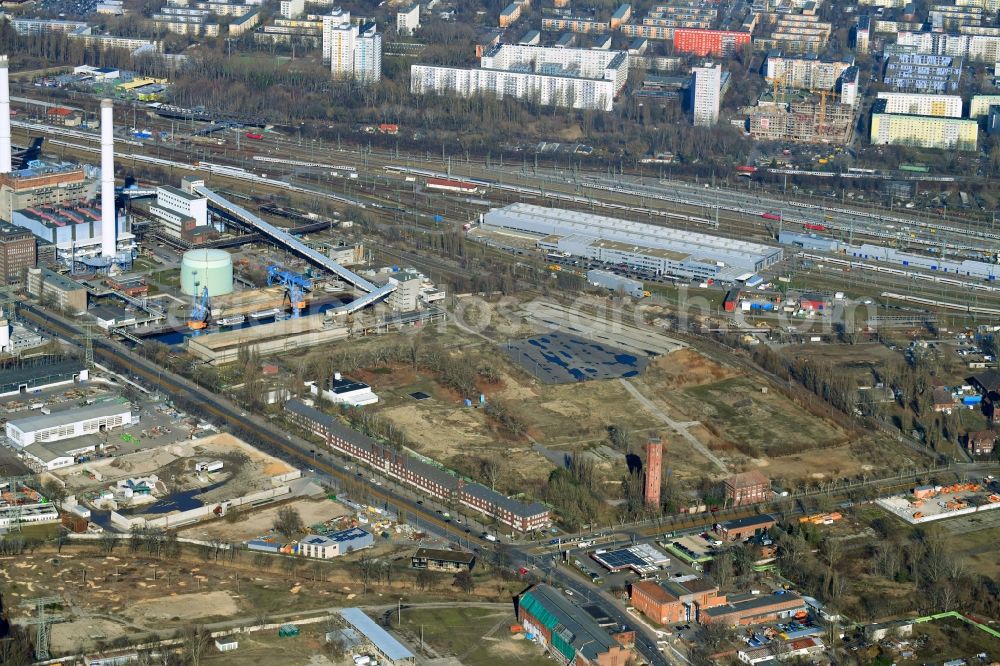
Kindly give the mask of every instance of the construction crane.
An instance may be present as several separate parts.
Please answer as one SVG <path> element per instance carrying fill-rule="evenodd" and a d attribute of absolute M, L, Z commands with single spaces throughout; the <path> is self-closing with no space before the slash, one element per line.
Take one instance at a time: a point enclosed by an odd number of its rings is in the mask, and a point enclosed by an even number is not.
<path fill-rule="evenodd" d="M 267 281 L 269 286 L 279 285 L 284 288 L 290 303 L 293 317 L 298 317 L 305 306 L 305 292 L 312 289 L 311 280 L 306 276 L 286 270 L 276 265 L 270 265 L 267 270 Z"/>
<path fill-rule="evenodd" d="M 779 102 L 779 92 L 783 92 L 783 84 L 784 78 L 780 73 L 766 80 L 772 85 L 773 103 L 778 104 Z M 781 96 L 784 97 L 783 93 Z"/>
<path fill-rule="evenodd" d="M 63 601 L 60 597 L 43 597 L 22 602 L 23 606 L 33 607 L 38 616 L 26 619 L 23 623 L 28 626 L 36 625 L 35 657 L 37 661 L 44 661 L 50 659 L 49 648 L 49 629 L 52 624 L 64 620 L 63 616 L 46 612 L 46 606 L 55 605 L 62 605 Z"/>
<path fill-rule="evenodd" d="M 192 308 L 188 324 L 189 328 L 196 331 L 206 328 L 210 314 L 209 299 L 209 293 L 206 285 L 202 291 L 199 299 L 196 295 Z"/>
<path fill-rule="evenodd" d="M 810 89 L 811 93 L 820 95 L 820 102 L 817 126 L 817 139 L 821 139 L 823 137 L 826 127 L 826 118 L 827 96 L 833 93 L 833 90 L 823 89 Z"/>

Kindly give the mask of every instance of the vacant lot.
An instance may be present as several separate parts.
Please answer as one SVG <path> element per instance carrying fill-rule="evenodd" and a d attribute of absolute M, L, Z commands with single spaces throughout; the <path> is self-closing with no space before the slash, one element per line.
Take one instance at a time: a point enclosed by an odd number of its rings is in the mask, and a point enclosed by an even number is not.
<path fill-rule="evenodd" d="M 147 623 L 171 619 L 202 620 L 208 618 L 222 618 L 231 616 L 240 609 L 234 596 L 223 591 L 178 594 L 156 599 L 143 600 L 129 605 L 125 613 L 139 622 Z"/>
<path fill-rule="evenodd" d="M 733 377 L 722 381 L 683 389 L 683 394 L 689 398 L 687 406 L 692 418 L 705 422 L 712 430 L 750 455 L 761 454 L 773 457 L 846 443 L 845 433 L 837 427 L 806 412 L 762 381 L 746 377 Z"/>
<path fill-rule="evenodd" d="M 419 638 L 422 626 L 424 642 L 429 646 L 428 657 L 454 657 L 466 666 L 520 665 L 529 666 L 540 666 L 553 663 L 544 654 L 539 646 L 526 640 L 513 638 L 509 631 L 509 626 L 516 623 L 513 607 L 492 609 L 483 608 L 413 609 L 403 613 L 401 627 L 393 627 L 413 645 L 419 644 Z"/>
<path fill-rule="evenodd" d="M 956 618 L 948 618 L 915 625 L 913 630 L 914 638 L 926 637 L 926 642 L 918 648 L 913 658 L 901 660 L 901 663 L 928 663 L 945 661 L 961 656 L 967 657 L 984 652 L 992 656 L 1000 653 L 1000 640 L 970 624 Z"/>
<path fill-rule="evenodd" d="M 232 523 L 227 520 L 218 520 L 196 525 L 181 531 L 182 536 L 203 540 L 217 539 L 228 542 L 239 542 L 258 537 L 272 530 L 278 511 L 283 507 L 290 507 L 298 511 L 305 525 L 315 525 L 348 514 L 349 510 L 342 504 L 327 499 L 321 500 L 309 500 L 305 499 L 284 504 L 280 507 L 275 506 L 249 513 L 240 513 L 246 518 Z"/>

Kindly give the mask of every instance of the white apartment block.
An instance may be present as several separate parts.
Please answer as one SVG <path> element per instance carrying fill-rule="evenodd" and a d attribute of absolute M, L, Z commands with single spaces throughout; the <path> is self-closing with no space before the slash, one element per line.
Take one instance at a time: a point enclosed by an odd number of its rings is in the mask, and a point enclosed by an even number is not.
<path fill-rule="evenodd" d="M 778 79 L 781 85 L 787 87 L 810 90 L 833 90 L 838 80 L 845 71 L 852 66 L 853 62 L 848 61 L 830 60 L 804 56 L 784 56 L 779 52 L 773 52 L 768 55 L 766 63 L 766 78 L 770 80 Z"/>
<path fill-rule="evenodd" d="M 396 26 L 398 35 L 412 36 L 416 29 L 420 28 L 420 5 L 415 3 L 402 9 L 397 12 L 397 21 Z"/>
<path fill-rule="evenodd" d="M 335 78 L 352 79 L 373 84 L 381 79 L 382 49 L 382 37 L 374 23 L 359 25 L 352 23 L 350 13 L 336 8 L 331 14 L 323 17 L 323 60 L 329 63 L 331 73 Z"/>
<path fill-rule="evenodd" d="M 897 31 L 897 44 L 916 47 L 917 53 L 929 55 L 945 55 L 953 57 L 961 57 L 971 61 L 994 63 L 1000 61 L 1000 29 L 987 27 L 971 27 L 961 26 L 962 33 L 902 31 Z M 964 34 L 974 32 L 977 34 Z"/>
<path fill-rule="evenodd" d="M 912 93 L 879 92 L 876 98 L 886 100 L 885 113 L 958 118 L 962 118 L 963 102 L 960 95 L 947 95 Z"/>
<path fill-rule="evenodd" d="M 282 18 L 289 19 L 295 19 L 302 15 L 305 9 L 305 0 L 281 0 L 279 6 L 279 12 Z"/>
<path fill-rule="evenodd" d="M 482 56 L 479 68 L 471 69 L 426 65 L 411 65 L 411 92 L 418 94 L 430 93 L 453 94 L 466 97 L 479 93 L 491 93 L 500 98 L 532 99 L 544 105 L 612 111 L 614 99 L 626 85 L 628 73 L 628 52 L 505 44 L 499 44 Z"/>
<path fill-rule="evenodd" d="M 703 66 L 692 68 L 692 82 L 691 86 L 692 96 L 693 124 L 697 126 L 711 126 L 717 124 L 719 117 L 721 90 L 721 65 L 714 63 L 709 63 Z"/>

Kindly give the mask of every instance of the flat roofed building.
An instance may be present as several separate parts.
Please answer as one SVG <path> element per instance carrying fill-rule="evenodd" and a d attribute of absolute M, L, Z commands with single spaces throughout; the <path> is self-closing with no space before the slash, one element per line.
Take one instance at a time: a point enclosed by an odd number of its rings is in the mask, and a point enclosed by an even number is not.
<path fill-rule="evenodd" d="M 36 442 L 51 442 L 114 429 L 132 424 L 131 404 L 124 401 L 108 401 L 85 406 L 10 420 L 6 423 L 5 430 L 8 439 L 19 449 Z"/>
<path fill-rule="evenodd" d="M 419 2 L 405 6 L 398 11 L 396 23 L 397 33 L 401 35 L 412 36 L 416 30 L 420 28 L 420 7 Z"/>
<path fill-rule="evenodd" d="M 80 361 L 73 359 L 59 359 L 51 357 L 42 357 L 0 368 L 0 397 L 28 393 L 89 380 L 89 371 Z"/>
<path fill-rule="evenodd" d="M 303 538 L 299 542 L 298 553 L 306 557 L 321 559 L 328 559 L 351 553 L 372 546 L 374 542 L 372 534 L 360 528 L 349 529 L 324 535 L 313 534 Z"/>
<path fill-rule="evenodd" d="M 887 85 L 900 92 L 949 93 L 959 91 L 963 62 L 962 58 L 940 55 L 900 54 L 891 56 L 887 59 L 883 81 Z"/>
<path fill-rule="evenodd" d="M 765 79 L 778 80 L 779 86 L 812 90 L 833 90 L 843 73 L 854 65 L 853 60 L 840 60 L 818 57 L 814 55 L 792 55 L 786 56 L 778 49 L 768 54 L 765 66 Z"/>
<path fill-rule="evenodd" d="M 14 211 L 42 205 L 56 205 L 93 198 L 97 191 L 96 181 L 87 179 L 82 168 L 77 165 L 64 163 L 35 163 L 32 167 L 18 169 L 6 174 L 0 174 L 0 218 L 11 221 Z"/>
<path fill-rule="evenodd" d="M 481 93 L 493 94 L 499 98 L 512 97 L 521 99 L 535 97 L 544 105 L 611 111 L 615 98 L 626 85 L 628 73 L 628 53 L 621 51 L 533 46 L 517 44 L 498 44 L 484 53 L 479 68 L 470 69 L 429 65 L 411 65 L 411 92 L 419 94 L 431 93 L 454 94 L 465 97 Z"/>
<path fill-rule="evenodd" d="M 80 456 L 96 451 L 98 446 L 102 443 L 100 439 L 92 434 L 63 440 L 46 442 L 37 441 L 21 449 L 21 453 L 34 469 L 39 470 L 50 471 L 73 465 Z"/>
<path fill-rule="evenodd" d="M 899 145 L 925 148 L 973 151 L 977 150 L 979 125 L 977 120 L 956 118 L 886 113 L 886 100 L 876 100 L 872 109 L 870 140 L 873 145 Z"/>
<path fill-rule="evenodd" d="M 37 261 L 37 247 L 36 238 L 29 230 L 0 223 L 0 278 L 8 285 L 20 284 L 25 279 L 27 269 L 34 267 Z"/>
<path fill-rule="evenodd" d="M 762 595 L 732 595 L 727 598 L 725 603 L 705 609 L 701 615 L 701 622 L 705 624 L 715 623 L 736 626 L 748 626 L 771 622 L 795 616 L 798 612 L 806 610 L 806 604 L 802 597 L 792 592 L 783 591 L 778 593 Z"/>
<path fill-rule="evenodd" d="M 746 272 L 758 272 L 780 261 L 783 256 L 781 248 L 748 241 L 724 238 L 683 230 L 654 225 L 574 211 L 519 203 L 489 210 L 480 217 L 485 228 L 537 236 L 538 247 L 546 250 L 567 252 L 613 264 L 624 263 L 660 274 L 691 278 L 730 280 Z"/>
<path fill-rule="evenodd" d="M 962 118 L 963 101 L 961 95 L 947 95 L 912 93 L 878 92 L 877 99 L 886 100 L 885 112 L 890 113 L 957 118 Z"/>
<path fill-rule="evenodd" d="M 58 308 L 74 313 L 80 313 L 87 310 L 87 289 L 81 284 L 65 276 L 43 267 L 27 269 L 27 288 L 29 295 L 45 303 L 50 302 Z"/>
<path fill-rule="evenodd" d="M 411 559 L 411 566 L 415 569 L 426 569 L 432 571 L 455 573 L 462 571 L 470 571 L 474 566 L 476 558 L 474 554 L 463 551 L 445 550 L 425 548 L 419 548 Z"/>

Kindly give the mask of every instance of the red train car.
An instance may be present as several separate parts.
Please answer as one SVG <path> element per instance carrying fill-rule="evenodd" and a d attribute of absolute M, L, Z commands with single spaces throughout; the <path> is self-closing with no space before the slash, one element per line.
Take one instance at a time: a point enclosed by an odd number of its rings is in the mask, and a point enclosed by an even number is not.
<path fill-rule="evenodd" d="M 780 215 L 772 213 L 765 213 L 761 215 L 762 218 L 772 220 L 780 220 L 782 219 Z"/>
<path fill-rule="evenodd" d="M 254 140 L 261 140 L 263 139 L 263 135 L 258 133 L 247 132 L 245 135 L 246 138 Z"/>
<path fill-rule="evenodd" d="M 822 224 L 804 223 L 803 228 L 807 230 L 818 231 L 825 231 L 826 227 Z"/>

